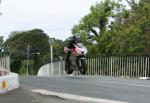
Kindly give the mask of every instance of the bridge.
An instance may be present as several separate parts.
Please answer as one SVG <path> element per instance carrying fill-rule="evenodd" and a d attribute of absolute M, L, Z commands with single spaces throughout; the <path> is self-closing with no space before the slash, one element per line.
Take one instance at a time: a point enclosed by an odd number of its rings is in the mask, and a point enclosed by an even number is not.
<path fill-rule="evenodd" d="M 87 61 L 87 71 L 86 75 L 101 75 L 105 76 L 120 77 L 134 78 L 145 79 L 149 79 L 150 75 L 150 57 L 100 57 L 98 58 L 88 58 Z M 42 76 L 57 75 L 66 75 L 65 68 L 65 62 L 62 60 L 54 62 L 44 65 L 39 69 L 38 76 Z M 75 70 L 74 75 L 80 75 L 79 71 Z"/>
<path fill-rule="evenodd" d="M 81 76 L 78 71 L 75 71 L 73 76 L 67 75 L 65 74 L 64 69 L 64 62 L 60 61 L 42 66 L 39 71 L 38 76 L 21 76 L 19 77 L 20 81 L 20 87 L 18 88 L 19 85 L 17 85 L 15 90 L 4 93 L 0 95 L 0 102 L 3 103 L 16 103 L 16 99 L 18 102 L 25 103 L 34 103 L 32 102 L 39 103 L 77 103 L 75 102 L 84 103 L 148 103 L 150 102 L 149 98 L 150 92 L 149 93 L 150 85 L 150 84 L 148 80 L 142 80 L 138 78 L 141 76 L 148 76 L 148 73 L 144 70 L 149 71 L 149 58 L 131 58 L 125 59 L 129 62 L 124 62 L 124 58 L 114 57 L 116 58 L 107 58 L 99 59 L 101 58 L 88 59 L 87 61 L 89 70 L 87 71 L 87 75 Z M 128 68 L 129 73 L 124 69 L 125 65 L 124 63 L 126 63 Z M 10 75 L 12 73 L 8 72 L 10 73 L 4 75 L 0 77 L 0 81 L 2 77 Z M 7 61 L 6 64 L 8 63 L 9 65 L 9 59 L 4 60 L 4 58 L 0 60 L 3 61 Z M 136 67 L 135 72 L 129 69 Z M 106 72 L 101 68 L 107 67 Z M 99 66 L 95 66 L 94 62 L 99 64 Z M 146 62 L 147 66 L 143 66 Z M 121 71 L 119 72 L 114 72 L 114 70 L 117 71 Z M 91 69 L 89 68 L 93 68 L 93 72 Z M 110 65 L 105 65 L 107 64 L 105 63 L 110 64 Z M 106 62 L 100 62 L 102 61 L 100 60 L 104 61 Z M 131 61 L 135 61 L 133 62 L 131 64 Z M 138 72 L 138 71 L 142 71 L 143 72 Z M 3 64 L 2 61 L 1 64 Z M 121 69 L 118 68 L 120 67 Z"/>

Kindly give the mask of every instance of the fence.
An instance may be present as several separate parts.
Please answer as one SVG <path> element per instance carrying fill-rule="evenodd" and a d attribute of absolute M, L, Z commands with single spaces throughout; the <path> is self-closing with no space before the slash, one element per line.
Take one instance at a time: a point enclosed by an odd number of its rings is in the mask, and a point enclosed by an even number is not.
<path fill-rule="evenodd" d="M 100 58 L 88 59 L 87 62 L 88 68 L 87 75 L 100 75 L 117 76 L 122 76 L 139 77 L 149 77 L 150 75 L 150 63 L 149 59 L 150 59 L 149 57 L 104 57 Z"/>
<path fill-rule="evenodd" d="M 0 76 L 5 75 L 7 75 L 10 71 L 10 58 L 8 57 L 2 57 L 4 58 L 0 58 Z"/>
<path fill-rule="evenodd" d="M 86 75 L 97 75 L 114 76 L 121 76 L 138 77 L 149 77 L 150 75 L 150 57 L 102 57 L 98 58 L 91 58 L 87 59 L 87 71 Z M 58 62 L 57 62 L 45 65 L 46 66 L 42 66 L 42 70 L 41 68 L 40 71 L 41 75 L 45 73 L 45 75 L 49 75 L 53 74 L 58 75 L 56 74 L 62 75 L 66 74 L 65 73 L 64 61 L 60 61 Z M 80 73 L 77 71 L 74 72 L 75 75 L 79 75 Z"/>

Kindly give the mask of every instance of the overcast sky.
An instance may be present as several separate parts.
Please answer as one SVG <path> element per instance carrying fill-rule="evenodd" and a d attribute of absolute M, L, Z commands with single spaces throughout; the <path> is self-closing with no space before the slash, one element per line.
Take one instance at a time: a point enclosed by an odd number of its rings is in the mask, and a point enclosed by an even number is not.
<path fill-rule="evenodd" d="M 42 29 L 46 33 L 51 37 L 55 37 L 55 38 L 64 40 L 71 35 L 71 28 L 72 28 L 74 24 L 78 23 L 79 20 L 87 14 L 89 13 L 90 9 L 90 7 L 96 3 L 97 2 L 102 0 L 2 0 L 2 4 L 0 6 L 0 12 L 2 12 L 4 14 L 0 16 L 0 35 L 4 36 L 5 39 L 9 37 L 7 36 L 13 31 L 19 31 L 30 30 L 36 28 Z"/>

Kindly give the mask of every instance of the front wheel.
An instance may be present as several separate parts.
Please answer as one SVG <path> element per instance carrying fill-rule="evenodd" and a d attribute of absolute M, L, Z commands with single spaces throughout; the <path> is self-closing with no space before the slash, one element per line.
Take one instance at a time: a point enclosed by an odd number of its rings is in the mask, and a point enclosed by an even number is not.
<path fill-rule="evenodd" d="M 87 70 L 86 59 L 80 59 L 80 63 L 81 63 L 79 67 L 79 70 L 82 75 L 85 75 Z"/>
<path fill-rule="evenodd" d="M 69 63 L 65 61 L 65 70 L 67 74 L 71 74 L 75 71 L 69 67 L 71 67 L 70 63 Z"/>

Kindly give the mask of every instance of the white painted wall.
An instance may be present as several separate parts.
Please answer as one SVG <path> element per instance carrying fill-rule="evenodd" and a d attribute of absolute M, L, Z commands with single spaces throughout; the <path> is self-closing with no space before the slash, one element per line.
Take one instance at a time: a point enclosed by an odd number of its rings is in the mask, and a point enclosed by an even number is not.
<path fill-rule="evenodd" d="M 3 76 L 0 77 L 0 93 L 2 93 L 12 90 L 17 89 L 19 86 L 19 79 L 18 74 L 14 73 L 9 73 L 9 75 Z M 6 81 L 6 88 L 4 89 L 3 87 L 2 89 L 3 81 Z"/>

